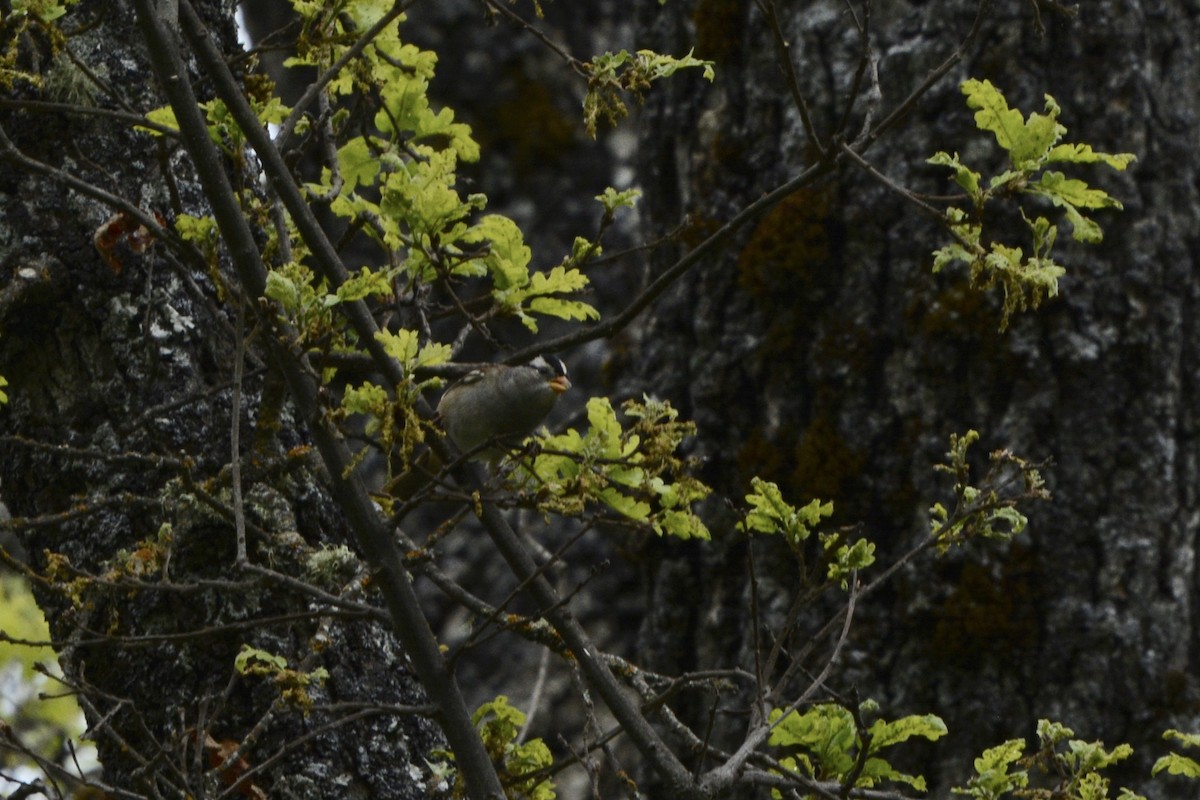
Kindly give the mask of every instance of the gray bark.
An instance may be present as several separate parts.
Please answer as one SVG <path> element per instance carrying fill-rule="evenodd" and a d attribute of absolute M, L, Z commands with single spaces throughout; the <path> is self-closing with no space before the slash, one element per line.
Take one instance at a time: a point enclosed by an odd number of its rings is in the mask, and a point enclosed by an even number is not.
<path fill-rule="evenodd" d="M 397 708 L 426 703 L 389 628 L 331 608 L 292 587 L 236 571 L 229 472 L 237 317 L 205 272 L 180 263 L 161 241 L 138 254 L 122 235 L 113 250 L 121 266 L 104 262 L 92 238 L 115 210 L 60 178 L 0 160 L 0 262 L 0 373 L 9 380 L 11 403 L 0 412 L 0 491 L 14 516 L 54 521 L 20 530 L 33 569 L 45 573 L 59 559 L 53 579 L 38 587 L 68 679 L 80 687 L 108 785 L 144 796 L 203 796 L 220 790 L 201 775 L 226 756 L 198 752 L 207 735 L 222 743 L 240 743 L 247 768 L 262 768 L 241 791 L 269 786 L 272 796 L 401 798 L 427 795 L 425 757 L 443 741 L 434 723 Z M 320 481 L 305 438 L 275 375 L 251 345 L 240 407 L 242 478 L 251 560 L 301 578 L 318 547 L 348 544 L 347 525 Z M 116 119 L 32 108 L 0 108 L 0 125 L 21 153 L 155 213 L 203 215 L 207 209 L 185 155 Z M 161 105 L 129 3 L 85 2 L 73 7 L 67 22 L 71 52 L 114 90 L 94 96 L 97 107 L 145 111 Z M 270 678 L 234 675 L 234 659 L 244 643 L 283 657 L 296 670 L 327 669 L 328 680 L 311 686 L 312 711 L 281 701 Z M 23 50 L 24 67 L 48 76 L 73 69 L 64 54 L 49 61 L 49 44 L 33 34 Z M 197 3 L 226 48 L 237 50 L 228 3 Z M 170 526 L 166 568 L 147 562 L 145 586 L 130 585 L 164 525 Z M 329 575 L 323 588 L 363 602 L 352 562 L 349 570 Z M 16 99 L 78 101 L 26 88 Z"/>
<path fill-rule="evenodd" d="M 1135 744 L 1137 768 L 1119 777 L 1144 784 L 1166 727 L 1196 730 L 1197 456 L 1195 425 L 1200 200 L 1197 175 L 1200 15 L 1194 2 L 1147 4 L 1081 4 L 1072 19 L 1041 3 L 1045 34 L 1036 31 L 1033 3 L 997 2 L 968 55 L 867 158 L 882 172 L 913 190 L 943 195 L 955 189 L 943 172 L 924 165 L 935 150 L 957 151 L 977 165 L 997 153 L 989 135 L 976 132 L 957 86 L 965 77 L 990 78 L 1022 112 L 1041 111 L 1045 92 L 1059 100 L 1069 137 L 1108 152 L 1133 151 L 1140 159 L 1127 173 L 1081 170 L 1126 205 L 1123 213 L 1100 213 L 1104 244 L 1084 249 L 1062 236 L 1055 254 L 1070 268 L 1059 297 L 998 333 L 998 299 L 968 290 L 964 274 L 930 275 L 930 253 L 945 237 L 910 205 L 853 166 L 786 200 L 669 294 L 641 326 L 636 374 L 698 421 L 706 477 L 729 496 L 739 496 L 755 473 L 779 482 L 796 503 L 817 497 L 835 501 L 837 524 L 863 523 L 885 563 L 928 532 L 927 508 L 949 488 L 929 468 L 943 457 L 950 432 L 981 430 L 980 452 L 1005 447 L 1036 460 L 1048 459 L 1053 501 L 1033 511 L 1028 532 L 1009 547 L 982 546 L 904 571 L 886 596 L 860 608 L 853 646 L 833 687 L 880 699 L 886 714 L 935 712 L 952 732 L 924 767 L 933 788 L 963 781 L 982 747 L 1031 733 L 1040 716 L 1063 721 L 1083 738 Z M 780 70 L 777 50 L 754 3 L 646 3 L 639 46 L 716 59 L 719 78 L 711 90 L 695 80 L 664 85 L 646 104 L 640 152 L 648 235 L 659 235 L 686 214 L 701 234 L 811 162 L 813 154 Z M 699 668 L 750 656 L 744 553 L 729 544 L 721 556 L 708 549 L 666 555 L 648 574 L 656 610 L 699 596 L 686 619 L 661 614 L 648 619 L 642 638 L 650 667 Z M 955 48 L 972 24 L 973 3 L 876 3 L 871 26 L 882 96 L 875 119 L 892 108 Z M 809 3 L 779 11 L 818 131 L 830 131 L 840 115 L 860 50 L 844 3 Z M 759 554 L 760 580 L 769 596 L 794 579 Z M 848 134 L 855 135 L 870 104 L 859 99 Z"/>

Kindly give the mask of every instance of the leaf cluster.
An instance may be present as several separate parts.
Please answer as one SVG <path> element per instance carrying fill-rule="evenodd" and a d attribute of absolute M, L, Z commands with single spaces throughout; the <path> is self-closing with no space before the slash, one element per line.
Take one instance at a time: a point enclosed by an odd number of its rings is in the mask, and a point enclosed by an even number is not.
<path fill-rule="evenodd" d="M 688 68 L 701 68 L 705 79 L 711 82 L 715 79 L 715 63 L 695 58 L 690 50 L 684 57 L 676 57 L 647 50 L 639 50 L 632 54 L 625 49 L 615 52 L 606 52 L 595 56 L 582 67 L 588 81 L 588 88 L 583 104 L 585 125 L 590 136 L 595 139 L 599 120 L 602 116 L 613 127 L 629 113 L 622 96 L 625 92 L 641 100 L 654 81 L 674 75 L 678 70 Z"/>
<path fill-rule="evenodd" d="M 926 783 L 923 776 L 906 774 L 894 768 L 881 754 L 885 749 L 915 737 L 935 741 L 948 733 L 944 722 L 935 715 L 910 715 L 890 722 L 879 718 L 866 727 L 861 720 L 861 712 L 875 709 L 874 704 L 864 703 L 853 711 L 841 705 L 826 703 L 814 705 L 803 713 L 796 711 L 785 714 L 779 709 L 773 709 L 769 720 L 775 725 L 768 740 L 769 745 L 783 748 L 788 754 L 780 758 L 780 765 L 817 781 L 836 781 L 846 790 L 857 788 L 873 788 L 886 781 L 906 784 L 919 791 L 925 791 Z M 781 797 L 777 791 L 772 796 Z"/>
<path fill-rule="evenodd" d="M 1173 752 L 1158 759 L 1152 769 L 1152 776 L 1164 771 L 1171 775 L 1181 776 L 1200 779 L 1200 762 L 1188 756 Z M 1176 740 L 1184 746 L 1192 748 L 1200 747 L 1200 734 L 1192 734 L 1169 728 L 1162 737 L 1167 740 Z"/>
<path fill-rule="evenodd" d="M 36 31 L 48 42 L 51 54 L 56 56 L 65 41 L 65 36 L 59 28 L 51 23 L 63 16 L 78 0 L 12 0 L 11 8 L 0 20 L 0 89 L 11 90 L 19 80 L 36 87 L 43 85 L 43 77 L 35 72 L 18 68 L 18 64 L 23 42 L 27 40 L 30 33 Z"/>
<path fill-rule="evenodd" d="M 237 672 L 242 675 L 266 678 L 273 681 L 280 693 L 281 700 L 307 713 L 314 701 L 310 693 L 310 687 L 322 685 L 329 677 L 329 671 L 322 667 L 308 671 L 299 670 L 288 667 L 287 658 L 244 644 L 235 659 L 234 665 Z"/>
<path fill-rule="evenodd" d="M 534 333 L 538 328 L 535 314 L 571 320 L 597 319 L 595 308 L 573 297 L 588 287 L 588 278 L 575 268 L 558 267 L 546 273 L 530 271 L 531 253 L 514 221 L 497 213 L 477 217 L 487 203 L 483 194 L 462 195 L 456 188 L 458 164 L 477 161 L 481 152 L 468 124 L 456 122 L 452 109 L 433 110 L 427 93 L 437 60 L 436 55 L 400 40 L 395 22 L 383 29 L 359 55 L 327 84 L 333 98 L 368 93 L 378 105 L 369 132 L 358 132 L 356 119 L 346 112 L 333 114 L 328 133 L 339 142 L 334 163 L 324 168 L 320 180 L 306 185 L 311 197 L 372 239 L 390 265 L 388 281 L 403 279 L 412 287 L 438 280 L 453 284 L 473 280 L 489 290 L 493 305 L 481 316 L 514 315 Z M 352 26 L 339 14 L 322 13 L 320 4 L 299 4 L 305 19 L 304 47 L 288 65 L 330 68 L 342 59 L 353 41 L 352 32 L 373 24 L 382 15 L 382 7 L 353 3 Z"/>
<path fill-rule="evenodd" d="M 1056 798 L 1071 798 L 1075 800 L 1109 800 L 1110 782 L 1100 771 L 1129 757 L 1134 750 L 1127 744 L 1121 744 L 1108 751 L 1100 741 L 1089 742 L 1073 738 L 1075 732 L 1061 724 L 1043 719 L 1037 725 L 1038 750 L 1027 754 L 1025 739 L 1013 739 L 988 749 L 974 761 L 975 775 L 963 786 L 953 788 L 951 792 L 980 800 L 1000 800 L 1005 797 L 1020 797 L 1035 800 L 1052 800 Z M 1142 796 L 1122 787 L 1115 800 L 1146 800 Z"/>
<path fill-rule="evenodd" d="M 972 484 L 970 478 L 969 450 L 979 437 L 978 431 L 970 430 L 963 435 L 952 434 L 945 462 L 935 466 L 937 470 L 951 474 L 955 477 L 953 509 L 937 502 L 929 509 L 932 540 L 940 554 L 977 537 L 1007 541 L 1021 533 L 1027 525 L 1027 518 L 1018 506 L 1026 501 L 1050 499 L 1040 471 L 1028 461 L 1006 450 L 995 450 L 989 456 L 989 469 L 978 486 Z"/>
<path fill-rule="evenodd" d="M 541 440 L 541 450 L 519 476 L 522 485 L 536 494 L 540 509 L 578 516 L 595 500 L 629 520 L 649 526 L 657 535 L 709 539 L 709 530 L 691 506 L 708 496 L 711 489 L 689 473 L 691 465 L 677 454 L 680 445 L 696 431 L 693 423 L 678 420 L 678 411 L 666 402 L 644 397 L 642 401 L 628 400 L 621 408 L 628 422 L 624 425 L 606 397 L 591 398 L 587 405 L 588 428 L 582 433 L 574 428 Z"/>
<path fill-rule="evenodd" d="M 984 221 L 987 205 L 1000 198 L 1036 198 L 1062 210 L 1076 241 L 1092 244 L 1102 241 L 1101 227 L 1083 211 L 1122 207 L 1119 201 L 1102 191 L 1050 167 L 1057 165 L 1084 165 L 1098 163 L 1123 171 L 1136 157 L 1130 153 L 1108 154 L 1095 151 L 1089 144 L 1061 142 L 1067 130 L 1058 120 L 1061 109 L 1051 96 L 1046 95 L 1044 113 L 1031 113 L 1028 118 L 1009 106 L 1003 94 L 987 80 L 968 79 L 961 86 L 978 128 L 993 134 L 998 146 L 1007 154 L 1008 168 L 984 181 L 982 174 L 963 163 L 957 153 L 937 152 L 928 163 L 952 169 L 956 183 L 966 192 L 969 208 L 950 207 L 944 217 L 956 240 L 934 252 L 934 272 L 958 261 L 968 265 L 973 284 L 985 289 L 1000 284 L 1004 297 L 1001 331 L 1006 328 L 1011 315 L 1028 307 L 1037 308 L 1044 297 L 1057 295 L 1059 279 L 1066 271 L 1050 257 L 1059 228 L 1044 215 L 1028 215 L 1023 205 L 1018 208 L 1032 241 L 1028 256 L 1021 247 L 985 240 Z"/>
<path fill-rule="evenodd" d="M 555 800 L 555 783 L 537 774 L 554 763 L 549 748 L 539 737 L 522 743 L 517 739 L 526 721 L 526 714 L 509 703 L 507 696 L 501 695 L 483 704 L 472 714 L 472 721 L 477 728 L 486 748 L 504 783 L 507 800 Z M 455 758 L 452 753 L 440 750 L 438 754 L 447 760 L 440 765 L 434 765 L 435 772 L 447 774 L 451 771 L 446 765 Z M 457 772 L 452 795 L 455 799 L 467 796 L 466 786 Z"/>
<path fill-rule="evenodd" d="M 65 14 L 69 6 L 75 4 L 79 0 L 12 0 L 12 11 L 14 15 L 28 14 L 36 17 L 45 22 L 52 22 Z"/>
<path fill-rule="evenodd" d="M 820 522 L 833 514 L 833 504 L 815 499 L 801 507 L 793 506 L 785 500 L 778 485 L 757 477 L 751 478 L 752 492 L 744 497 L 748 508 L 735 527 L 742 532 L 782 536 L 796 556 L 802 559 L 802 548 Z M 840 532 L 821 532 L 818 536 L 827 560 L 826 577 L 846 590 L 852 574 L 874 563 L 875 544 L 863 537 L 848 543 Z"/>

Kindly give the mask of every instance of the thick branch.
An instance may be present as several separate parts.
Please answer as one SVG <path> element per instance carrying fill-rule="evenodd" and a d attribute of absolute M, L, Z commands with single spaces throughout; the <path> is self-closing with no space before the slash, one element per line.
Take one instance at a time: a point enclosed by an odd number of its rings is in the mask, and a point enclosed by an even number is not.
<path fill-rule="evenodd" d="M 279 338 L 273 338 L 274 354 L 302 418 L 307 422 L 329 471 L 331 487 L 361 548 L 379 571 L 377 583 L 394 622 L 393 626 L 427 692 L 439 708 L 443 729 L 466 778 L 472 798 L 503 798 L 503 789 L 471 721 L 457 685 L 441 657 L 439 646 L 420 608 L 407 573 L 387 529 L 356 472 L 346 470 L 352 459 L 347 446 L 322 411 L 312 371 L 301 354 L 288 352 Z M 157 13 L 152 0 L 135 0 L 138 22 L 147 43 L 154 71 L 180 123 L 181 136 L 193 160 L 244 289 L 256 300 L 262 297 L 267 274 L 246 219 L 242 215 L 220 157 L 207 134 L 206 123 L 186 78 L 186 69 L 174 37 Z M 199 23 L 189 6 L 189 28 Z M 277 329 L 283 328 L 278 319 L 266 320 Z M 283 331 L 285 341 L 295 341 L 295 336 Z"/>
<path fill-rule="evenodd" d="M 689 795 L 690 775 L 622 689 L 603 661 L 583 628 L 565 608 L 555 589 L 544 577 L 499 509 L 491 503 L 481 504 L 480 519 L 516 576 L 529 584 L 530 592 L 580 661 L 584 673 L 643 754 L 668 781 L 679 789 L 680 797 Z M 180 6 L 186 34 L 224 101 L 258 155 L 273 185 L 333 287 L 345 280 L 346 272 L 266 133 L 249 106 L 189 3 L 185 0 Z M 385 353 L 373 334 L 377 328 L 364 303 L 340 305 L 392 385 L 403 379 L 399 365 Z M 456 470 L 455 479 L 469 489 L 477 490 L 484 483 L 474 467 Z M 341 475 L 349 458 L 325 459 L 332 475 Z M 430 443 L 447 464 L 453 459 L 442 441 Z M 642 304 L 629 314 L 630 319 L 658 294 L 644 295 Z M 428 413 L 427 405 L 422 399 L 418 405 L 423 414 Z M 660 292 L 672 279 L 663 275 Z M 691 255 L 699 259 L 704 245 Z M 353 481 L 358 490 L 363 490 L 360 480 Z"/>

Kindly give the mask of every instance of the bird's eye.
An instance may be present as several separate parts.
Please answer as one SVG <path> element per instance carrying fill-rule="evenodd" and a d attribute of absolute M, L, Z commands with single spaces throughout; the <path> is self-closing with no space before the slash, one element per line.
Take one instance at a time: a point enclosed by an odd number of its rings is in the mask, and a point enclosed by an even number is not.
<path fill-rule="evenodd" d="M 566 369 L 564 364 L 558 358 L 551 356 L 540 356 L 529 362 L 529 366 L 535 369 L 539 376 L 549 381 L 559 377 L 566 378 Z"/>

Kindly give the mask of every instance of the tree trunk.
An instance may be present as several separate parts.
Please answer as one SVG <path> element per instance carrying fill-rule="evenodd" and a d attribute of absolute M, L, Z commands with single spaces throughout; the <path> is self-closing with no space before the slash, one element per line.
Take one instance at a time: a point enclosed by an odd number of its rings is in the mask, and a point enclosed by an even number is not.
<path fill-rule="evenodd" d="M 701 426 L 694 448 L 717 491 L 738 499 L 754 474 L 779 482 L 791 501 L 834 500 L 837 525 L 859 524 L 880 547 L 878 569 L 928 534 L 930 504 L 946 500 L 948 482 L 933 470 L 954 431 L 982 430 L 983 444 L 1047 461 L 1054 502 L 1033 510 L 1028 531 L 1012 545 L 981 543 L 906 567 L 883 595 L 864 600 L 830 689 L 878 698 L 886 714 L 937 712 L 952 732 L 923 763 L 896 767 L 928 775 L 936 797 L 964 779 L 981 748 L 1031 731 L 1037 717 L 1057 718 L 1086 739 L 1133 742 L 1145 767 L 1164 728 L 1196 729 L 1193 545 L 1196 527 L 1192 308 L 1197 260 L 1197 13 L 1180 0 L 1143 10 L 1093 3 L 1067 18 L 1055 3 L 996 2 L 963 58 L 865 158 L 897 184 L 937 195 L 955 190 L 944 170 L 925 163 L 939 149 L 1000 169 L 993 138 L 976 130 L 957 86 L 964 77 L 990 78 L 1026 114 L 1057 97 L 1072 140 L 1140 156 L 1129 173 L 1086 172 L 1126 206 L 1097 214 L 1107 239 L 1091 249 L 1061 240 L 1056 253 L 1070 268 L 1061 296 L 999 331 L 999 298 L 970 289 L 964 274 L 931 274 L 929 253 L 946 242 L 944 230 L 852 163 L 779 203 L 665 295 L 615 349 L 627 390 L 665 395 Z M 309 593 L 235 569 L 230 420 L 239 419 L 241 480 L 252 561 L 316 581 L 311 554 L 349 539 L 279 381 L 251 339 L 239 400 L 232 391 L 240 323 L 210 272 L 176 262 L 162 243 L 143 245 L 96 193 L 8 153 L 0 165 L 0 365 L 12 401 L 0 410 L 0 493 L 15 515 L 36 521 L 20 530 L 60 647 L 67 678 L 92 697 L 88 713 L 110 784 L 145 795 L 205 794 L 201 772 L 237 742 L 255 785 L 301 797 L 409 797 L 427 793 L 414 776 L 441 737 L 434 725 L 397 707 L 425 702 L 396 641 L 379 625 L 339 616 Z M 818 159 L 779 67 L 780 52 L 757 4 L 684 0 L 640 5 L 636 46 L 716 60 L 716 86 L 684 73 L 655 85 L 644 109 L 638 158 L 645 236 L 654 239 L 689 219 L 676 243 L 685 252 L 740 209 Z M 787 608 L 797 575 L 782 547 L 732 537 L 725 505 L 714 500 L 708 517 L 717 542 L 646 544 L 640 662 L 669 674 L 752 661 Z M 594 222 L 586 192 L 563 188 L 587 169 L 607 174 L 610 162 L 565 132 L 562 101 L 543 94 L 555 58 L 529 38 L 501 73 L 469 58 L 449 84 L 478 103 L 500 165 L 479 178 L 495 206 L 508 206 L 547 265 Z M 24 157 L 66 171 L 149 212 L 206 214 L 201 192 L 182 151 L 106 117 L 1 105 L 0 126 Z M 878 3 L 869 21 L 880 94 L 870 62 L 846 134 L 888 113 L 960 45 L 975 9 L 937 1 Z M 801 87 L 820 134 L 838 127 L 864 44 L 852 23 L 865 9 L 831 0 L 779 11 Z M 71 8 L 70 51 L 137 112 L 160 105 L 128 4 L 84 0 Z M 45 93 L 25 87 L 26 97 L 77 102 L 88 78 L 36 30 L 25 35 L 20 67 L 46 77 Z M 606 645 L 632 629 L 629 587 L 615 571 L 570 599 L 582 618 L 607 613 Z M 270 679 L 234 670 L 243 643 L 285 658 L 293 670 L 330 675 L 287 701 Z M 606 2 L 580 12 L 550 3 L 577 54 L 591 54 L 589 34 L 619 16 Z M 419 34 L 478 55 L 488 44 L 463 45 L 461 6 L 435 5 L 450 29 Z M 362 575 L 332 569 L 320 585 L 354 602 Z M 224 2 L 198 2 L 231 53 L 233 37 Z M 604 310 L 627 302 L 629 287 L 619 279 L 601 289 Z M 516 661 L 502 640 L 497 661 L 466 667 L 501 674 Z M 833 606 L 808 609 L 803 630 L 814 631 Z M 703 731 L 710 702 L 695 701 L 690 720 Z M 483 676 L 470 671 L 474 698 L 491 697 Z M 93 102 L 106 110 L 124 106 L 102 91 Z M 679 255 L 660 249 L 649 274 Z"/>
<path fill-rule="evenodd" d="M 362 625 L 362 610 L 338 610 L 287 584 L 234 569 L 236 539 L 231 490 L 231 419 L 239 421 L 244 515 L 252 561 L 316 583 L 349 601 L 365 601 L 354 585 L 364 577 L 332 566 L 318 578 L 312 557 L 348 541 L 346 523 L 317 478 L 318 470 L 278 378 L 252 343 L 238 402 L 233 390 L 240 322 L 210 273 L 179 263 L 162 242 L 140 250 L 134 223 L 123 230 L 114 208 L 65 174 L 165 218 L 208 213 L 188 159 L 171 140 L 155 140 L 119 118 L 9 105 L 0 109 L 2 130 L 27 160 L 1 159 L 0 374 L 8 378 L 11 401 L 0 413 L 0 480 L 12 515 L 42 522 L 20 531 L 35 571 L 51 576 L 38 587 L 69 684 L 79 687 L 108 784 L 144 796 L 206 796 L 200 775 L 239 750 L 242 761 L 218 772 L 226 783 L 255 768 L 238 791 L 245 795 L 269 785 L 273 796 L 399 798 L 425 796 L 426 756 L 443 741 L 435 724 L 400 707 L 426 703 L 387 625 Z M 25 87 L 23 99 L 80 103 L 84 86 L 96 108 L 145 111 L 162 106 L 130 4 L 84 0 L 70 10 L 66 56 L 34 28 L 23 39 L 21 68 L 42 74 L 44 93 Z M 299 674 L 324 668 L 329 676 L 283 697 L 283 685 L 234 667 L 243 644 L 280 656 Z M 229 3 L 196 2 L 228 53 L 237 50 Z M 93 72 L 113 93 L 98 90 L 81 70 Z"/>
<path fill-rule="evenodd" d="M 1083 738 L 1133 742 L 1142 779 L 1167 727 L 1196 730 L 1197 460 L 1195 424 L 1200 207 L 1197 170 L 1200 22 L 1193 3 L 1083 4 L 1067 17 L 1056 3 L 997 2 L 965 56 L 866 158 L 894 182 L 922 193 L 948 194 L 957 187 L 924 160 L 939 150 L 962 153 L 966 161 L 1002 169 L 993 137 L 976 130 L 957 85 L 968 76 L 991 80 L 1022 112 L 1042 111 L 1044 93 L 1059 100 L 1069 140 L 1139 156 L 1127 174 L 1086 168 L 1081 171 L 1124 203 L 1124 212 L 1101 212 L 1104 244 L 1085 248 L 1061 236 L 1055 256 L 1069 267 L 1059 296 L 1000 331 L 999 297 L 971 290 L 963 273 L 931 275 L 930 256 L 946 235 L 910 203 L 851 163 L 823 182 L 783 200 L 667 295 L 639 329 L 638 384 L 668 396 L 700 424 L 697 453 L 706 459 L 705 477 L 732 498 L 745 493 L 753 474 L 777 481 L 793 501 L 833 500 L 838 524 L 865 523 L 864 533 L 880 545 L 881 566 L 929 533 L 928 506 L 947 499 L 948 481 L 933 472 L 952 432 L 982 431 L 980 452 L 1003 447 L 1048 465 L 1052 502 L 1033 510 L 1027 532 L 1008 546 L 978 546 L 909 568 L 858 612 L 851 647 L 831 688 L 878 698 L 887 713 L 940 713 L 951 731 L 926 769 L 933 788 L 964 781 L 980 749 L 1031 732 L 1038 717 L 1060 720 Z M 711 90 L 695 79 L 664 84 L 645 104 L 640 151 L 648 239 L 690 214 L 683 249 L 817 159 L 780 67 L 780 52 L 756 3 L 644 3 L 638 46 L 714 59 L 719 77 Z M 649 573 L 655 610 L 642 635 L 650 667 L 693 669 L 726 663 L 734 652 L 752 664 L 745 552 L 736 544 L 717 555 L 707 548 L 672 548 Z M 878 122 L 951 54 L 973 25 L 970 3 L 875 3 L 869 26 L 881 96 L 872 100 L 870 67 L 846 135 L 853 139 L 868 112 Z M 857 3 L 779 4 L 781 25 L 818 132 L 831 132 L 841 116 L 862 48 L 850 15 L 864 13 Z M 757 557 L 762 613 L 796 576 Z"/>

